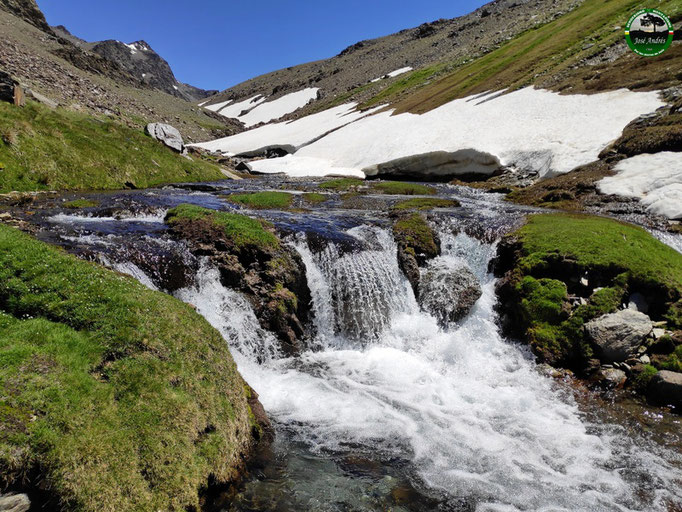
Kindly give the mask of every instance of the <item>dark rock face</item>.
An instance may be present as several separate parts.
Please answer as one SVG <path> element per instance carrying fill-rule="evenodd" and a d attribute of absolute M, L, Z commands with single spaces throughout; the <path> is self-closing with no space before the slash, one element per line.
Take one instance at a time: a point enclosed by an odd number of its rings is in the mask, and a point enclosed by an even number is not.
<path fill-rule="evenodd" d="M 421 307 L 436 317 L 442 325 L 457 321 L 466 316 L 482 294 L 482 290 L 479 281 L 467 266 L 462 263 L 453 262 L 446 258 L 439 258 L 429 263 L 426 268 L 422 270 L 419 282 L 419 302 Z"/>
<path fill-rule="evenodd" d="M 682 407 L 682 373 L 662 370 L 655 375 L 649 385 L 647 393 L 648 398 L 651 402 L 664 405 L 672 405 L 678 408 Z"/>
<path fill-rule="evenodd" d="M 251 245 L 238 246 L 225 235 L 224 231 L 209 221 L 201 219 L 193 220 L 182 219 L 172 225 L 172 234 L 189 242 L 192 252 L 199 256 L 208 256 L 219 271 L 224 285 L 242 292 L 252 305 L 262 327 L 274 332 L 282 344 L 283 351 L 288 354 L 297 354 L 301 348 L 300 342 L 306 331 L 304 326 L 309 322 L 311 296 L 306 279 L 305 266 L 298 253 L 283 244 L 276 247 L 266 247 Z"/>
<path fill-rule="evenodd" d="M 601 359 L 605 362 L 622 362 L 635 355 L 638 348 L 645 340 L 653 328 L 652 322 L 648 316 L 640 312 L 630 309 L 625 309 L 614 313 L 602 316 L 587 323 L 585 328 L 589 338 L 601 350 Z"/>
<path fill-rule="evenodd" d="M 35 0 L 0 0 L 0 8 L 11 13 L 12 14 L 21 18 L 40 29 L 48 33 L 52 33 L 52 32 L 43 14 L 40 10 Z"/>
<path fill-rule="evenodd" d="M 94 54 L 108 63 L 114 64 L 117 68 L 131 77 L 132 79 L 148 86 L 189 101 L 196 101 L 214 94 L 218 91 L 206 91 L 177 81 L 169 64 L 152 49 L 149 44 L 142 40 L 129 44 L 114 40 L 109 40 L 92 43 L 87 42 L 73 35 L 63 26 L 51 27 L 57 35 L 88 54 Z M 69 51 L 68 46 L 64 52 L 74 55 L 66 55 L 70 61 L 83 60 L 74 47 Z"/>
<path fill-rule="evenodd" d="M 14 79 L 8 74 L 4 72 L 0 71 L 0 101 L 8 102 L 12 103 L 14 100 L 14 90 L 16 83 Z"/>

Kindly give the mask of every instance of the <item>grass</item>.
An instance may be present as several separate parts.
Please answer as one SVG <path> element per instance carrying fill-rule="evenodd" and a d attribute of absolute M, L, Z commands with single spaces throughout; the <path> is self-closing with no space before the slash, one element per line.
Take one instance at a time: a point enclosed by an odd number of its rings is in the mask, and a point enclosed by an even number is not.
<path fill-rule="evenodd" d="M 328 200 L 328 196 L 318 193 L 303 193 L 303 199 L 307 202 L 311 204 L 316 205 L 326 202 Z"/>
<path fill-rule="evenodd" d="M 239 214 L 216 211 L 188 204 L 184 204 L 170 210 L 167 214 L 166 221 L 171 226 L 178 223 L 190 221 L 206 221 L 222 230 L 228 239 L 232 240 L 237 247 L 253 246 L 265 248 L 275 248 L 279 246 L 279 239 L 270 231 L 271 225 L 265 221 Z"/>
<path fill-rule="evenodd" d="M 254 209 L 286 209 L 290 208 L 293 200 L 293 195 L 289 193 L 268 191 L 269 192 L 262 192 L 239 194 L 233 194 L 225 197 L 229 202 L 236 203 Z"/>
<path fill-rule="evenodd" d="M 225 178 L 217 166 L 201 161 L 190 161 L 148 137 L 144 133 L 104 117 L 100 118 L 63 109 L 53 110 L 30 101 L 24 108 L 17 108 L 7 103 L 0 103 L 0 160 L 4 168 L 0 172 L 0 192 L 18 191 L 119 189 L 130 187 L 144 188 L 171 182 L 216 180 Z"/>
<path fill-rule="evenodd" d="M 399 219 L 394 223 L 393 230 L 397 239 L 416 255 L 422 254 L 429 258 L 433 258 L 439 254 L 439 248 L 436 242 L 434 233 L 424 217 L 418 213 L 413 213 Z"/>
<path fill-rule="evenodd" d="M 340 191 L 344 191 L 356 188 L 364 185 L 365 181 L 361 179 L 355 178 L 340 178 L 327 181 L 319 184 L 318 187 L 325 190 Z"/>
<path fill-rule="evenodd" d="M 0 486 L 21 482 L 37 483 L 54 494 L 62 509 L 91 511 L 152 510 L 182 510 L 199 505 L 198 491 L 210 481 L 229 482 L 236 476 L 252 440 L 244 385 L 223 338 L 194 309 L 167 295 L 149 290 L 133 279 L 77 259 L 9 227 L 0 225 L 0 422 Z"/>
<path fill-rule="evenodd" d="M 573 365 L 592 357 L 592 349 L 583 334 L 585 322 L 616 310 L 633 290 L 653 295 L 652 310 L 657 310 L 673 327 L 676 321 L 674 315 L 682 295 L 682 255 L 656 239 L 641 228 L 609 219 L 575 214 L 542 214 L 530 216 L 526 224 L 513 235 L 520 245 L 512 275 L 514 291 L 507 303 L 518 319 L 527 338 L 536 353 L 552 364 Z M 586 274 L 591 282 L 600 281 L 600 287 L 588 298 L 586 303 L 573 310 L 568 307 L 568 278 Z"/>
<path fill-rule="evenodd" d="M 572 71 L 570 67 L 623 39 L 623 29 L 630 15 L 641 7 L 656 7 L 674 18 L 682 12 L 682 7 L 677 0 L 660 1 L 645 5 L 637 0 L 587 0 L 574 10 L 549 23 L 527 30 L 501 47 L 479 58 L 459 66 L 453 71 L 431 84 L 425 75 L 433 76 L 437 70 L 426 69 L 417 71 L 405 79 L 394 84 L 368 102 L 363 107 L 382 101 L 392 101 L 408 90 L 416 88 L 416 90 L 394 105 L 397 113 L 407 112 L 423 113 L 455 99 L 487 91 L 493 91 L 507 88 L 512 90 L 535 83 L 540 83 L 550 77 Z"/>
<path fill-rule="evenodd" d="M 79 199 L 70 201 L 64 203 L 64 207 L 71 209 L 78 209 L 96 207 L 99 205 L 99 202 L 95 200 L 83 199 Z"/>
<path fill-rule="evenodd" d="M 428 210 L 436 208 L 453 208 L 461 206 L 458 200 L 451 199 L 429 198 L 414 198 L 408 200 L 400 201 L 393 206 L 393 210 Z"/>
<path fill-rule="evenodd" d="M 376 191 L 392 195 L 435 195 L 438 191 L 433 187 L 417 184 L 395 181 L 382 181 L 372 183 L 372 188 Z"/>

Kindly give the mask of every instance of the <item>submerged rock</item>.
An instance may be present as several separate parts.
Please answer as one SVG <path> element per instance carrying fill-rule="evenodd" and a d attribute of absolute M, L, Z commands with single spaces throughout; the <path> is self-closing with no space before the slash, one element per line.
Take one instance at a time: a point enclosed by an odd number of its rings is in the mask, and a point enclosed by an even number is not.
<path fill-rule="evenodd" d="M 151 123 L 146 126 L 145 130 L 155 141 L 156 139 L 177 152 L 182 152 L 184 149 L 184 142 L 182 136 L 178 130 L 171 125 L 160 123 Z"/>
<path fill-rule="evenodd" d="M 600 349 L 602 362 L 621 362 L 636 354 L 638 348 L 652 331 L 653 325 L 648 316 L 632 309 L 625 309 L 614 313 L 608 314 L 588 322 L 585 326 L 586 332 L 591 341 Z"/>
<path fill-rule="evenodd" d="M 483 293 L 478 279 L 465 264 L 452 258 L 443 257 L 432 261 L 422 272 L 419 282 L 419 303 L 422 308 L 436 317 L 442 325 L 451 322 L 455 322 L 466 316 Z"/>

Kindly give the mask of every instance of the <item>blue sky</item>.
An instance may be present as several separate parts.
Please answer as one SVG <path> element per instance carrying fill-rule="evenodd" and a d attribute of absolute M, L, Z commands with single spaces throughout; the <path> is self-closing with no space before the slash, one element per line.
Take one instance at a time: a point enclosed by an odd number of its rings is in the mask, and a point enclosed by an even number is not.
<path fill-rule="evenodd" d="M 255 76 L 281 68 L 333 56 L 357 41 L 385 35 L 429 21 L 463 15 L 486 3 L 482 0 L 347 0 L 340 2 L 325 0 L 283 0 L 239 1 L 201 0 L 194 2 L 170 0 L 36 0 L 51 25 L 65 25 L 73 34 L 90 41 L 112 39 L 128 42 L 144 39 L 170 63 L 178 79 L 199 87 L 221 90 Z"/>

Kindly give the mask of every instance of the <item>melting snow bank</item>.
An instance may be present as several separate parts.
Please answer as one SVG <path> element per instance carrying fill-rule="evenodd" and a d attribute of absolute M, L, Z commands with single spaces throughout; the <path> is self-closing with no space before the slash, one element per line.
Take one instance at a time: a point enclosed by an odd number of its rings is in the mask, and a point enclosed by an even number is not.
<path fill-rule="evenodd" d="M 350 114 L 351 105 L 335 108 L 293 122 L 267 126 L 219 141 L 197 145 L 208 149 L 226 151 L 233 154 L 274 144 L 288 144 L 299 146 L 317 137 L 321 138 L 299 149 L 294 156 L 252 162 L 253 171 L 264 173 L 294 173 L 298 175 L 358 175 L 366 168 L 405 157 L 439 151 L 473 150 L 496 156 L 501 165 L 545 176 L 564 173 L 597 159 L 601 150 L 620 135 L 624 127 L 637 116 L 653 111 L 663 105 L 656 92 L 637 93 L 621 90 L 591 95 L 560 95 L 550 91 L 525 88 L 508 94 L 476 96 L 455 100 L 422 115 L 407 113 L 396 115 L 386 111 L 363 117 L 361 113 Z M 321 137 L 324 133 L 352 121 L 352 125 L 346 126 Z"/>
<path fill-rule="evenodd" d="M 413 68 L 411 67 L 404 67 L 391 72 L 386 74 L 381 77 L 371 80 L 372 83 L 377 82 L 383 79 L 395 77 L 413 70 Z"/>
<path fill-rule="evenodd" d="M 618 174 L 614 176 L 602 179 L 598 184 L 599 191 L 605 194 L 611 194 L 640 199 L 649 212 L 665 216 L 671 219 L 682 219 L 682 153 L 665 152 L 654 154 L 643 154 L 619 162 L 615 168 Z"/>

